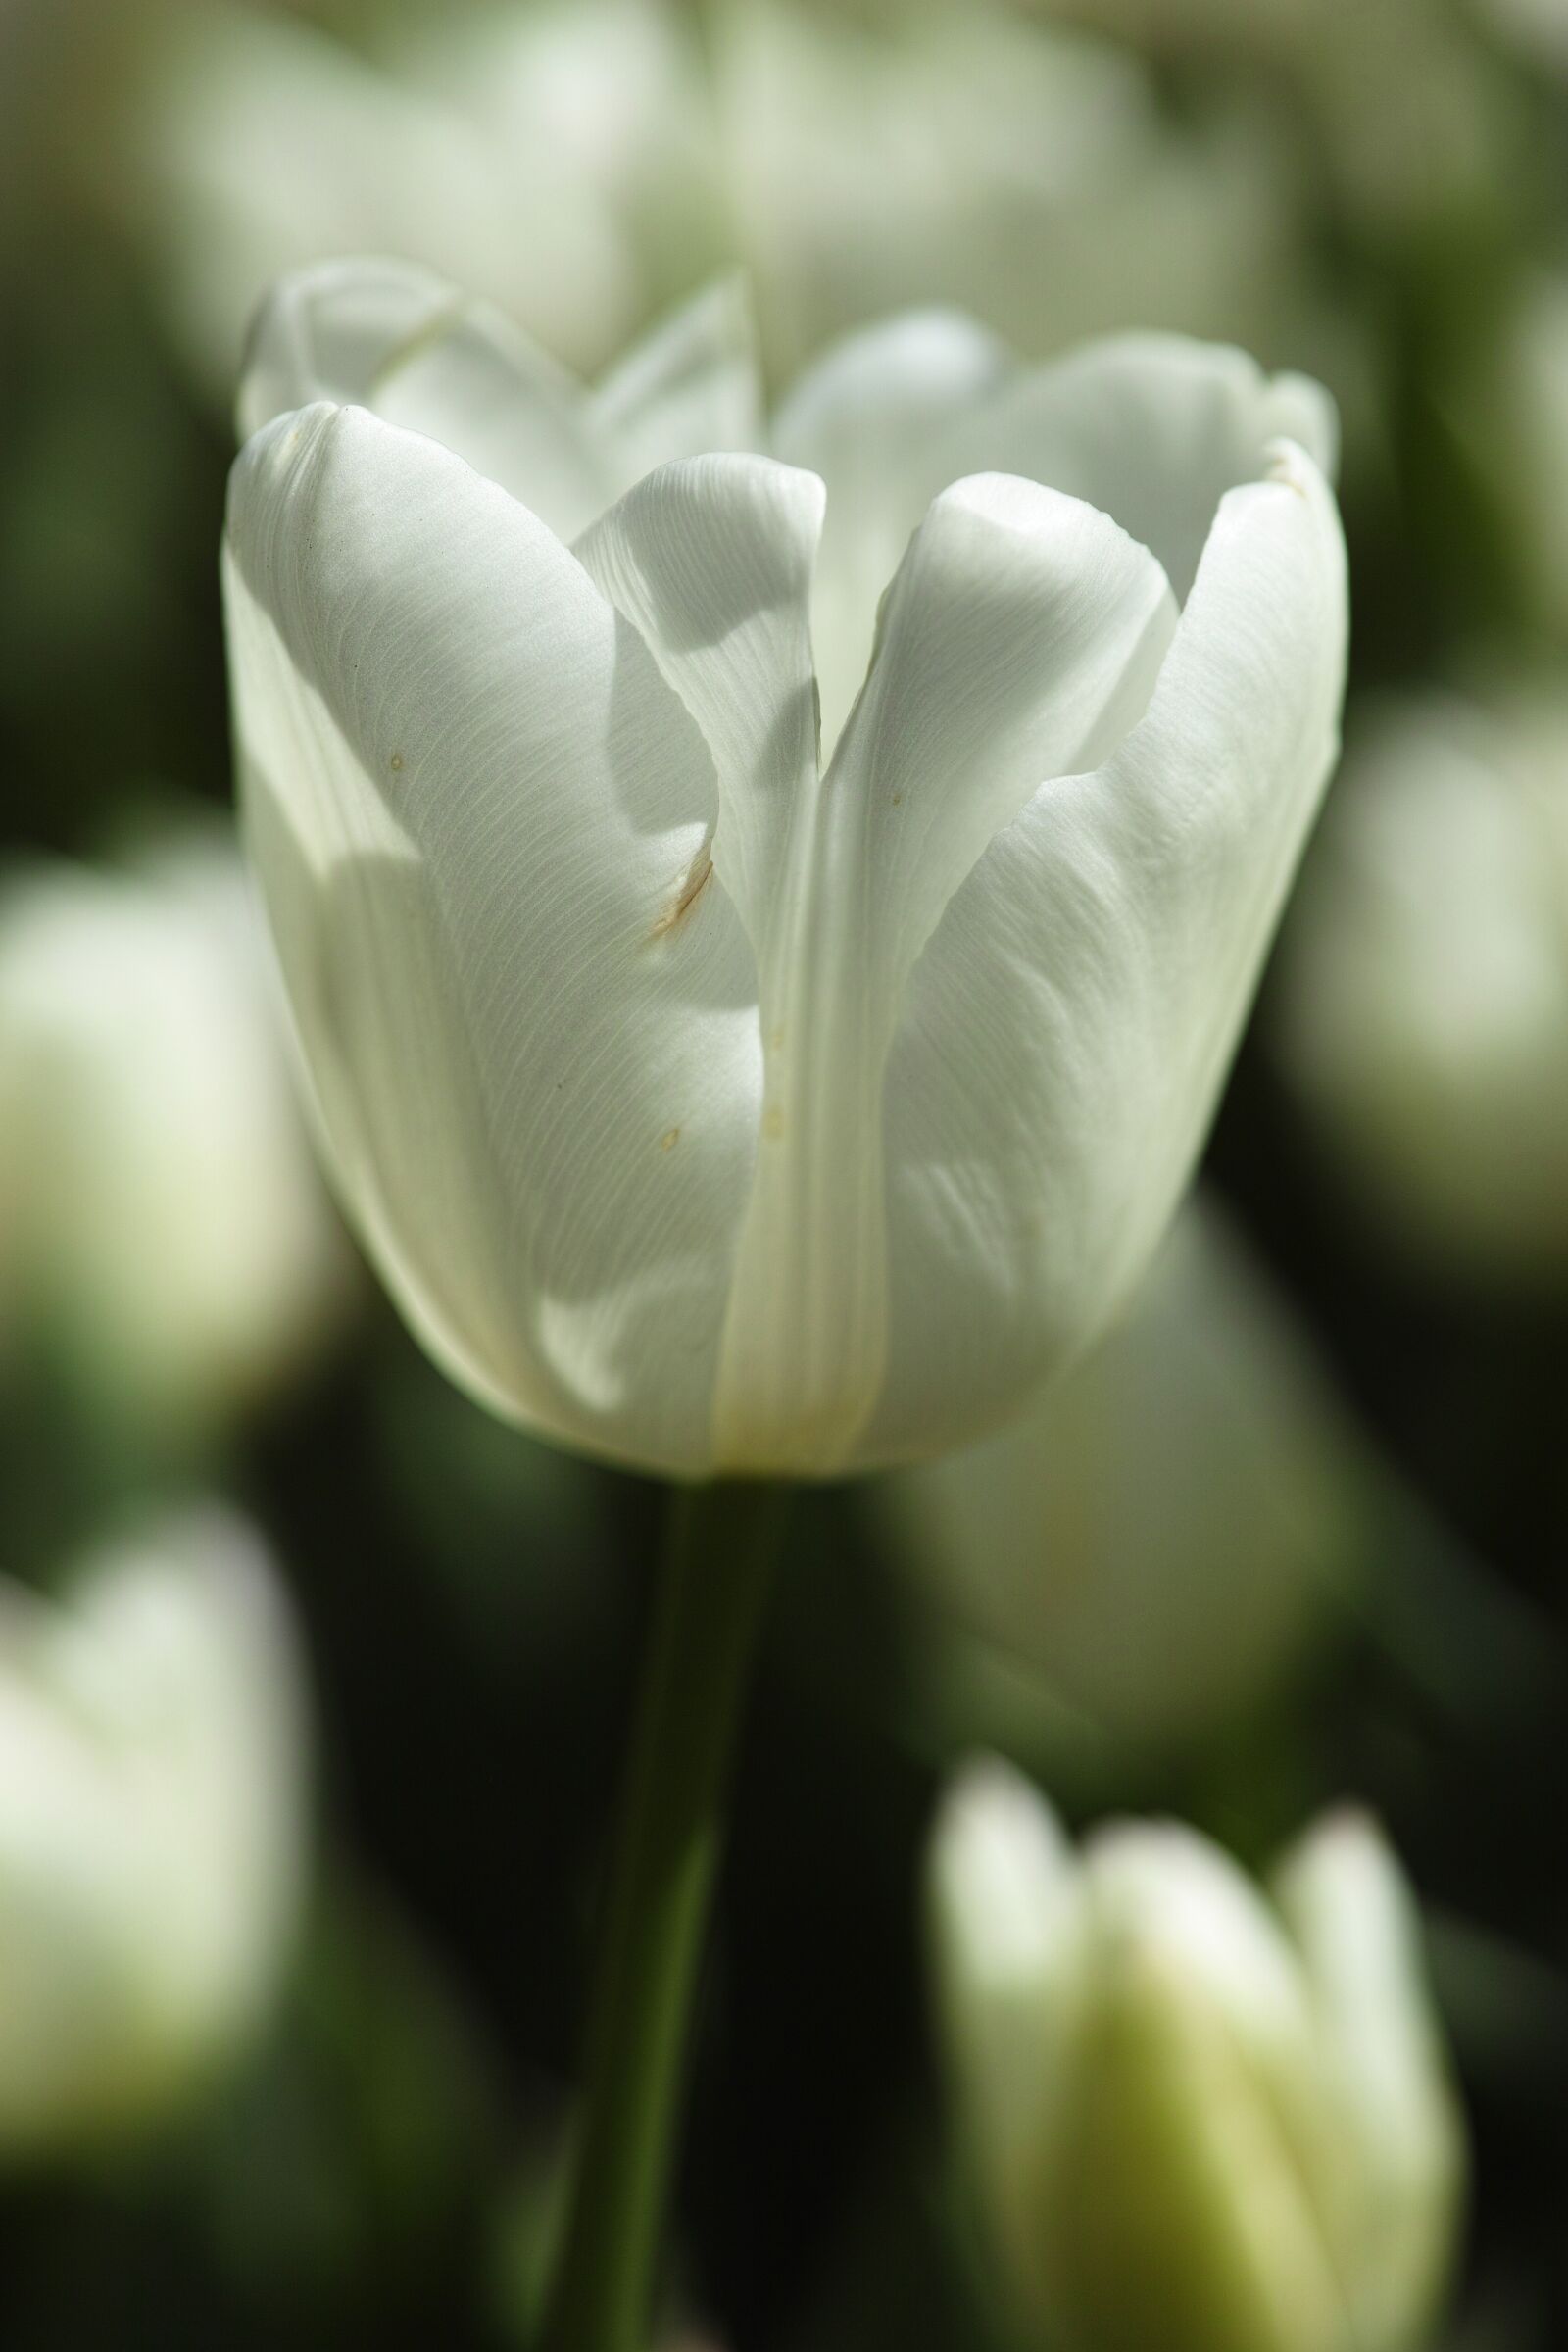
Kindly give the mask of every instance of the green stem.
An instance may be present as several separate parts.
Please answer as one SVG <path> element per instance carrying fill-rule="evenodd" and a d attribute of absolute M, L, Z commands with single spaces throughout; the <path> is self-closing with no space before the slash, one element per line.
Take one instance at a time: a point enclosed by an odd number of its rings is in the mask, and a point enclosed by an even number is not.
<path fill-rule="evenodd" d="M 786 1495 L 780 1487 L 735 1483 L 672 1492 L 665 1552 L 627 1768 L 603 1943 L 590 2015 L 585 2089 L 564 2227 L 553 2268 L 541 2338 L 542 2352 L 645 2352 L 653 2277 L 667 2191 L 672 2136 L 679 2110 L 694 1993 L 721 1834 L 729 1759 L 775 1562 Z"/>

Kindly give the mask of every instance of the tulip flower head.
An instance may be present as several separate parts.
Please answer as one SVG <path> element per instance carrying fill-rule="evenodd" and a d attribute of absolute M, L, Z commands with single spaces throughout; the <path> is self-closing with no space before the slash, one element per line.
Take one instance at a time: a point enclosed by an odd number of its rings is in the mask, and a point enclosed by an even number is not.
<path fill-rule="evenodd" d="M 260 321 L 240 409 L 250 436 L 232 477 L 224 564 L 241 794 L 340 1191 L 414 1327 L 465 1386 L 520 1421 L 616 1458 L 676 1473 L 833 1474 L 929 1452 L 1004 1419 L 1103 1322 L 1148 1261 L 1194 1162 L 1337 742 L 1347 605 L 1323 395 L 1229 351 L 1132 336 L 1024 369 L 982 329 L 946 313 L 894 319 L 830 352 L 762 426 L 743 312 L 728 288 L 698 301 L 591 394 L 568 381 L 498 317 L 408 268 L 350 263 L 286 283 Z"/>
<path fill-rule="evenodd" d="M 945 1801 L 931 1850 L 932 1925 L 940 2018 L 969 2152 L 1003 2269 L 1020 2312 L 1059 2352 L 1422 2352 L 1449 2272 L 1463 2171 L 1463 2136 L 1421 1970 L 1414 1910 L 1397 1866 L 1374 1824 L 1353 1812 L 1328 1816 L 1284 1858 L 1268 1899 L 1208 1840 L 1175 1825 L 1114 1824 L 1074 1856 L 1049 1808 L 1015 1773 L 988 1762 L 962 1774 Z"/>
<path fill-rule="evenodd" d="M 85 1566 L 59 1603 L 0 1581 L 0 2158 L 19 2158 L 85 2143 L 154 2119 L 256 2026 L 275 1987 L 294 1931 L 304 1857 L 304 1707 L 295 1632 L 270 1564 L 247 1527 L 214 1508 L 193 1512 Z"/>

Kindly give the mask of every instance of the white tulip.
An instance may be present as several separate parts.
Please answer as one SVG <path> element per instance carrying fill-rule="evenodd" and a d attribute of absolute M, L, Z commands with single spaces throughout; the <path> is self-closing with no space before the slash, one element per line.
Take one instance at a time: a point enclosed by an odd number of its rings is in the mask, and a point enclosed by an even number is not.
<path fill-rule="evenodd" d="M 1186 1207 L 1123 1318 L 1085 1360 L 987 1442 L 901 1471 L 872 1490 L 886 1524 L 946 1625 L 966 1633 L 1033 1671 L 1100 1732 L 1129 1743 L 1175 1741 L 1256 1703 L 1299 1656 L 1355 1561 L 1357 1449 L 1292 1313 L 1213 1200 L 1196 1199 Z"/>
<path fill-rule="evenodd" d="M 739 451 L 745 356 L 734 300 L 706 297 L 592 395 L 565 382 L 500 319 L 411 271 L 367 263 L 286 286 L 260 326 L 243 415 L 255 431 L 233 473 L 224 564 L 236 728 L 246 818 L 339 1184 L 405 1313 L 453 1376 L 505 1413 L 584 1446 L 667 1471 L 828 1474 L 920 1454 L 1000 1422 L 1100 1326 L 1147 1263 L 1193 1164 L 1335 749 L 1345 656 L 1344 543 L 1317 458 L 1330 436 L 1323 395 L 1227 350 L 1134 336 L 1023 369 L 984 331 L 948 313 L 900 318 L 835 349 L 787 397 L 764 455 Z"/>
<path fill-rule="evenodd" d="M 342 252 L 394 252 L 450 274 L 500 304 L 576 367 L 600 366 L 659 306 L 726 259 L 742 260 L 758 287 L 769 365 L 789 371 L 832 334 L 914 300 L 956 299 L 1033 354 L 1133 322 L 1331 353 L 1337 373 L 1348 360 L 1344 305 L 1332 318 L 1314 296 L 1298 172 L 1253 111 L 1213 101 L 1177 124 L 1143 63 L 1120 46 L 984 5 L 907 10 L 878 24 L 790 0 L 719 0 L 703 12 L 703 39 L 679 0 L 538 0 L 362 18 L 353 44 L 313 24 L 221 0 L 175 0 L 136 74 L 122 73 L 122 156 L 95 163 L 101 200 L 138 224 L 174 339 L 204 388 L 228 388 L 254 306 L 282 272 Z"/>
<path fill-rule="evenodd" d="M 88 1563 L 56 1601 L 0 1581 L 0 2155 L 10 2159 L 82 2143 L 152 2118 L 181 2096 L 256 2026 L 274 1991 L 296 1924 L 304 1857 L 305 1773 L 303 1700 L 295 1633 L 280 1589 L 256 1537 L 232 1516 L 207 1507 Z"/>
<path fill-rule="evenodd" d="M 37 865 L 15 872 L 0 890 L 0 1346 L 43 1334 L 103 1408 L 147 1430 L 197 1436 L 278 1382 L 325 1332 L 345 1296 L 346 1250 L 312 1162 L 287 1067 L 286 1031 L 253 890 L 231 844 L 219 832 L 170 842 L 124 870 Z"/>
<path fill-rule="evenodd" d="M 122 144 L 133 206 L 157 259 L 159 283 L 179 346 L 198 380 L 226 399 L 253 310 L 278 274 L 343 250 L 394 250 L 452 272 L 514 310 L 575 362 L 594 366 L 644 319 L 667 288 L 717 260 L 714 141 L 690 24 L 659 0 L 543 0 L 539 5 L 442 11 L 436 24 L 402 25 L 382 12 L 379 39 L 358 50 L 319 25 L 225 0 L 189 0 L 171 9 L 128 90 Z M 683 275 L 671 276 L 673 244 Z"/>
<path fill-rule="evenodd" d="M 1336 213 L 1348 216 L 1360 242 L 1450 233 L 1455 220 L 1491 218 L 1497 187 L 1518 170 L 1513 159 L 1534 134 L 1530 117 L 1472 21 L 1479 12 L 1432 5 L 1432 0 L 1054 0 L 1054 12 L 1191 65 L 1197 86 L 1226 86 L 1239 65 L 1266 69 L 1253 87 L 1274 108 L 1273 143 L 1287 147 L 1305 134 L 1300 153 L 1314 193 L 1296 197 L 1301 213 L 1331 194 Z M 1481 0 L 1494 15 L 1561 15 L 1560 0 Z M 1312 264 L 1297 257 L 1296 271 L 1309 281 Z"/>
<path fill-rule="evenodd" d="M 1274 335 L 1296 350 L 1310 283 L 1299 190 L 1283 145 L 1248 114 L 1211 103 L 1176 124 L 1144 63 L 1122 46 L 971 0 L 963 9 L 915 7 L 867 23 L 862 11 L 825 11 L 789 0 L 729 0 L 712 12 L 715 102 L 736 245 L 756 284 L 769 364 L 791 370 L 831 336 L 912 302 L 956 301 L 1033 355 L 1131 323 L 1250 339 Z"/>
<path fill-rule="evenodd" d="M 1358 729 L 1283 946 L 1272 1005 L 1274 1036 L 1286 1066 L 1347 1172 L 1359 1182 L 1395 1242 L 1458 1275 L 1506 1285 L 1568 1275 L 1568 700 L 1504 692 L 1492 710 L 1441 695 L 1385 705 Z"/>
<path fill-rule="evenodd" d="M 1043 1800 L 1008 1767 L 984 1763 L 960 1775 L 940 1813 L 931 1855 L 931 1915 L 939 2011 L 957 2107 L 1004 2276 L 1022 2316 L 1062 2352 L 1422 2352 L 1449 2272 L 1464 2168 L 1463 2135 L 1425 1984 L 1413 1908 L 1397 1865 L 1374 1824 L 1356 1813 L 1331 1815 L 1286 1858 L 1268 1901 L 1210 1841 L 1175 1825 L 1120 1824 L 1099 1833 L 1075 1858 Z"/>

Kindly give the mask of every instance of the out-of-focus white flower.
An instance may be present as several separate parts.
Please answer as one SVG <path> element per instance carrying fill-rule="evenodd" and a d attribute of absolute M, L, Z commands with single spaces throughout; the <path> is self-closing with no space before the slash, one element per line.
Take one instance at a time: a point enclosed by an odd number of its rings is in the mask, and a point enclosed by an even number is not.
<path fill-rule="evenodd" d="M 85 2143 L 164 2112 L 256 2027 L 275 1990 L 296 1924 L 305 1859 L 306 1730 L 296 1635 L 273 1570 L 252 1531 L 225 1512 L 207 1506 L 84 1565 L 57 1602 L 0 1582 L 0 2157 L 14 2159 Z"/>
<path fill-rule="evenodd" d="M 875 1490 L 888 1524 L 942 1614 L 1040 1672 L 1055 1690 L 1114 1738 L 1136 1742 L 1177 1740 L 1256 1701 L 1298 1653 L 1353 1561 L 1355 1449 L 1290 1310 L 1212 1200 L 1188 1206 L 1123 1319 L 1088 1359 L 990 1441 L 900 1473 Z"/>
<path fill-rule="evenodd" d="M 251 884 L 228 839 L 219 831 L 150 850 L 140 866 L 118 871 L 44 864 L 15 870 L 0 890 L 0 1348 L 43 1339 L 101 1408 L 147 1431 L 199 1436 L 273 1386 L 330 1327 L 346 1297 L 347 1252 L 311 1157 L 287 1067 L 286 1031 Z"/>
<path fill-rule="evenodd" d="M 1114 1824 L 1074 1855 L 1049 1808 L 1014 1772 L 991 1762 L 965 1771 L 943 1803 L 930 1858 L 931 1917 L 939 2009 L 956 2105 L 1004 2274 L 1023 2314 L 1057 2352 L 1422 2352 L 1449 2273 L 1464 2168 L 1463 2134 L 1424 1980 L 1416 1917 L 1399 1868 L 1374 1824 L 1352 1812 L 1329 1816 L 1283 1859 L 1267 1900 L 1215 1845 L 1176 1825 Z"/>
<path fill-rule="evenodd" d="M 1323 0 L 1299 23 L 1295 67 L 1298 105 L 1310 109 L 1328 177 L 1359 235 L 1372 242 L 1427 236 L 1491 215 L 1527 128 L 1509 78 L 1458 10 L 1431 6 L 1429 0 Z"/>
<path fill-rule="evenodd" d="M 1290 125 L 1275 121 L 1275 139 L 1282 145 L 1308 123 L 1320 197 L 1328 189 L 1366 238 L 1394 237 L 1491 208 L 1520 126 L 1516 96 L 1493 54 L 1461 10 L 1432 5 L 1432 0 L 1024 0 L 1047 13 L 1127 37 L 1152 54 L 1196 59 L 1200 71 L 1265 65 L 1276 105 L 1283 98 Z M 1536 6 L 1536 0 L 1492 0 L 1495 8 Z"/>
<path fill-rule="evenodd" d="M 1385 706 L 1358 728 L 1283 946 L 1271 1007 L 1276 1048 L 1324 1135 L 1399 1243 L 1463 1275 L 1505 1281 L 1568 1274 L 1568 698 L 1512 692 L 1492 710 L 1442 695 Z"/>
<path fill-rule="evenodd" d="M 909 303 L 957 302 L 1032 356 L 1133 324 L 1301 348 L 1297 334 L 1311 270 L 1298 234 L 1300 211 L 1283 144 L 1269 125 L 1225 112 L 1177 127 L 1162 112 L 1146 69 L 1133 55 L 1086 34 L 1020 21 L 995 6 L 908 7 L 878 25 L 785 0 L 733 0 L 713 14 L 717 114 L 737 250 L 755 280 L 769 364 L 792 371 L 832 336 Z"/>
<path fill-rule="evenodd" d="M 714 175 L 714 141 L 690 23 L 663 0 L 540 0 L 540 5 L 443 9 L 438 23 L 385 22 L 377 44 L 359 53 L 321 27 L 217 0 L 177 8 L 131 89 L 126 126 L 131 175 L 180 342 L 202 382 L 226 401 L 239 365 L 244 331 L 265 290 L 284 271 L 341 251 L 392 251 L 449 272 L 509 308 L 577 366 L 598 366 L 669 291 L 710 268 L 724 252 Z"/>
<path fill-rule="evenodd" d="M 1322 394 L 1222 348 L 1124 337 L 1031 369 L 960 317 L 917 314 L 844 344 L 799 383 L 773 420 L 772 457 L 738 453 L 736 305 L 702 301 L 592 397 L 564 384 L 497 316 L 386 264 L 313 274 L 283 290 L 261 327 L 244 415 L 256 430 L 233 474 L 224 564 L 242 792 L 304 1048 L 340 1183 L 401 1305 L 440 1362 L 500 1410 L 575 1443 L 665 1470 L 827 1473 L 913 1456 L 1000 1422 L 1101 1325 L 1148 1263 L 1193 1163 L 1337 742 L 1346 623 L 1342 535 L 1318 460 L 1332 433 Z"/>
<path fill-rule="evenodd" d="M 1274 125 L 1244 108 L 1212 103 L 1197 121 L 1172 122 L 1139 59 L 1090 34 L 1030 23 L 996 5 L 903 8 L 878 24 L 791 0 L 724 0 L 703 12 L 703 39 L 674 0 L 560 0 L 449 8 L 420 20 L 370 10 L 354 49 L 322 28 L 219 0 L 177 5 L 138 70 L 119 74 L 123 119 L 105 191 L 138 220 L 181 348 L 209 391 L 226 392 L 256 301 L 286 270 L 343 252 L 394 253 L 436 269 L 499 303 L 575 367 L 600 367 L 654 311 L 727 259 L 743 263 L 757 283 L 768 365 L 788 374 L 831 335 L 911 302 L 957 301 L 1033 356 L 1112 328 L 1164 326 L 1339 362 L 1346 337 L 1314 294 L 1298 175 Z"/>

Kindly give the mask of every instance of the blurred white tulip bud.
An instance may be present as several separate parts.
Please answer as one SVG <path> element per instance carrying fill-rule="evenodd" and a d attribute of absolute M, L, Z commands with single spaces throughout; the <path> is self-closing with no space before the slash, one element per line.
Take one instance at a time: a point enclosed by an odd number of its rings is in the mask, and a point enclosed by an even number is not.
<path fill-rule="evenodd" d="M 1299 204 L 1279 140 L 1246 114 L 1213 107 L 1178 128 L 1169 122 L 1143 62 L 1113 44 L 984 5 L 893 11 L 881 24 L 785 0 L 733 0 L 713 13 L 716 99 L 738 247 L 758 287 L 765 349 L 779 371 L 796 368 L 830 336 L 906 303 L 956 302 L 1033 355 L 1109 328 L 1170 326 L 1317 358 L 1318 343 L 1301 331 L 1301 309 L 1311 301 Z"/>
<path fill-rule="evenodd" d="M 38 1340 L 63 1361 L 97 1408 L 148 1434 L 201 1436 L 289 1373 L 326 1333 L 344 1303 L 349 1258 L 303 1131 L 287 1062 L 286 1026 L 249 879 L 224 832 L 177 837 L 123 871 L 39 864 L 15 871 L 0 889 L 0 1353 Z"/>
<path fill-rule="evenodd" d="M 1216 66 L 1265 62 L 1297 122 L 1305 115 L 1312 124 L 1318 173 L 1326 173 L 1366 233 L 1405 230 L 1458 206 L 1486 205 L 1516 122 L 1505 77 L 1462 11 L 1431 6 L 1431 0 L 1024 0 L 1047 13 L 1118 34 L 1156 56 L 1195 57 L 1213 78 Z M 1560 0 L 1484 0 L 1496 14 L 1558 12 Z"/>
<path fill-rule="evenodd" d="M 1443 2296 L 1455 2238 L 1464 2166 L 1462 2130 L 1425 1985 L 1412 1904 L 1397 1865 L 1375 1825 L 1357 1813 L 1332 1815 L 1284 1860 L 1270 1900 L 1209 1840 L 1175 1825 L 1113 1824 L 1074 1856 L 1049 1808 L 1011 1769 L 989 1761 L 966 1769 L 945 1799 L 933 1840 L 930 1881 L 935 1979 L 956 2108 L 1005 2282 L 1026 2325 L 1059 2352 L 1420 2352 Z"/>
<path fill-rule="evenodd" d="M 1298 1656 L 1355 1564 L 1360 1468 L 1355 1441 L 1288 1305 L 1212 1199 L 1189 1203 L 1121 1321 L 1082 1364 L 989 1441 L 894 1474 L 873 1490 L 889 1530 L 943 1621 L 1035 1670 L 1101 1732 L 1128 1744 L 1177 1741 L 1260 1700 Z"/>
<path fill-rule="evenodd" d="M 346 253 L 397 255 L 424 265 L 494 300 L 573 368 L 597 369 L 650 315 L 726 260 L 743 262 L 758 287 L 764 347 L 773 371 L 791 373 L 830 336 L 906 303 L 958 302 L 1036 356 L 1109 328 L 1162 326 L 1234 340 L 1302 363 L 1353 368 L 1345 311 L 1317 299 L 1301 191 L 1285 146 L 1254 111 L 1212 97 L 1195 120 L 1173 123 L 1142 61 L 1094 35 L 1026 22 L 998 5 L 891 11 L 881 24 L 791 0 L 720 0 L 702 12 L 703 41 L 678 0 L 554 0 L 407 13 L 372 12 L 355 47 L 320 26 L 220 0 L 177 0 L 140 71 L 120 75 L 124 119 L 100 194 L 139 225 L 174 338 L 195 376 L 217 398 L 232 386 L 247 321 L 269 284 L 291 270 Z"/>
<path fill-rule="evenodd" d="M 55 1601 L 0 1581 L 0 2157 L 12 2160 L 87 2144 L 164 2113 L 256 2028 L 275 1991 L 296 1925 L 305 1855 L 306 1740 L 301 1666 L 293 1625 L 273 1570 L 251 1530 L 217 1507 L 202 1507 L 86 1564 Z"/>
<path fill-rule="evenodd" d="M 248 322 L 266 288 L 283 271 L 342 251 L 394 252 L 456 275 L 514 311 L 571 364 L 599 366 L 662 297 L 718 259 L 715 145 L 689 23 L 663 0 L 544 0 L 544 5 L 461 8 L 368 28 L 368 46 L 354 49 L 323 27 L 216 0 L 171 9 L 166 35 L 147 59 L 127 114 L 125 161 L 175 335 L 196 376 L 220 402 L 229 399 Z"/>
<path fill-rule="evenodd" d="M 1568 700 L 1512 693 L 1490 710 L 1443 696 L 1388 705 L 1356 730 L 1281 951 L 1271 1007 L 1276 1045 L 1295 1084 L 1394 1239 L 1467 1279 L 1522 1284 L 1568 1276 Z"/>
<path fill-rule="evenodd" d="M 1355 2346 L 1383 2352 L 1421 2342 L 1448 2278 L 1464 2165 L 1462 2133 L 1437 2019 L 1425 1987 L 1418 1921 L 1407 1886 L 1374 1823 L 1360 1813 L 1331 1814 L 1296 1843 L 1273 1874 L 1272 1894 L 1305 1971 L 1324 2055 L 1322 2084 L 1332 2134 L 1347 2160 L 1327 2168 L 1326 2210 L 1354 2293 Z"/>

